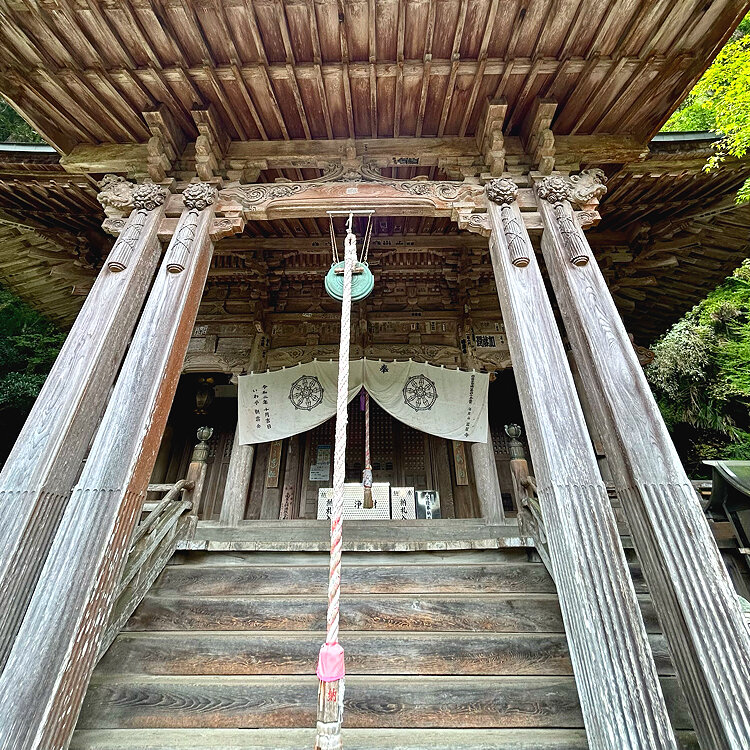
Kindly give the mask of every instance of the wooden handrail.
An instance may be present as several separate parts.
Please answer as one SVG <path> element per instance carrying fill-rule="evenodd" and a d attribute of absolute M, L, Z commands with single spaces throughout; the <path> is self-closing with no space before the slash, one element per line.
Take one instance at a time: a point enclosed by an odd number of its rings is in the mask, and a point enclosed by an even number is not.
<path fill-rule="evenodd" d="M 166 487 L 170 487 L 164 497 L 140 524 L 136 528 L 131 539 L 130 547 L 132 549 L 135 545 L 149 530 L 158 519 L 164 509 L 178 497 L 184 491 L 189 491 L 194 489 L 194 482 L 184 479 L 178 481 L 173 485 L 149 485 L 149 491 L 163 491 L 161 490 L 151 490 L 151 486 Z"/>
<path fill-rule="evenodd" d="M 514 495 L 518 511 L 519 526 L 522 533 L 531 537 L 542 560 L 550 575 L 554 576 L 548 552 L 546 531 L 540 505 L 537 496 L 536 480 L 528 471 L 528 465 L 526 459 L 515 459 L 510 460 L 510 465 Z"/>
<path fill-rule="evenodd" d="M 131 539 L 130 550 L 123 569 L 123 574 L 114 591 L 115 603 L 109 623 L 103 635 L 99 650 L 99 659 L 104 654 L 172 556 L 180 539 L 189 537 L 194 529 L 195 519 L 192 514 L 184 516 L 193 509 L 193 501 L 189 494 L 194 488 L 194 481 L 183 479 L 172 485 L 149 486 L 149 491 L 166 492 L 165 496 L 136 528 Z"/>

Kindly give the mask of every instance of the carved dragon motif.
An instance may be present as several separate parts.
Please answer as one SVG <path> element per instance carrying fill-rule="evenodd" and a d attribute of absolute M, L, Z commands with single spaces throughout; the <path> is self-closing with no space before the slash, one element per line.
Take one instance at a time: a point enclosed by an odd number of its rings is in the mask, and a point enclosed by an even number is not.
<path fill-rule="evenodd" d="M 133 198 L 134 184 L 125 179 L 124 177 L 112 174 L 106 174 L 99 183 L 100 191 L 97 195 L 97 199 L 104 209 L 106 215 L 119 217 L 133 209 Z"/>

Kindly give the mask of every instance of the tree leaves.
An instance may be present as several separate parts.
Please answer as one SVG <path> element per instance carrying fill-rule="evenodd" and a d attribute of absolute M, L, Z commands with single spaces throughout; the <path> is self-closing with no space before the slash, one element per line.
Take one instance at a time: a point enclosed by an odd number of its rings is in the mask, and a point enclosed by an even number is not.
<path fill-rule="evenodd" d="M 719 458 L 750 458 L 750 260 L 746 260 L 725 282 L 675 324 L 654 346 L 655 358 L 646 373 L 666 422 L 674 438 L 681 456 L 695 474 L 700 474 L 700 460 Z"/>
<path fill-rule="evenodd" d="M 664 126 L 663 131 L 714 131 L 721 137 L 714 146 L 715 153 L 707 160 L 706 170 L 716 169 L 729 158 L 743 158 L 750 150 L 750 15 L 748 15 L 682 104 Z M 737 202 L 750 202 L 750 178 L 738 189 Z"/>
<path fill-rule="evenodd" d="M 29 411 L 50 369 L 66 336 L 53 324 L 7 290 L 0 288 L 0 317 L 3 323 L 0 329 L 0 419 L 16 422 Z"/>
<path fill-rule="evenodd" d="M 6 102 L 0 98 L 0 142 L 29 143 L 44 143 L 44 141 L 38 133 Z"/>

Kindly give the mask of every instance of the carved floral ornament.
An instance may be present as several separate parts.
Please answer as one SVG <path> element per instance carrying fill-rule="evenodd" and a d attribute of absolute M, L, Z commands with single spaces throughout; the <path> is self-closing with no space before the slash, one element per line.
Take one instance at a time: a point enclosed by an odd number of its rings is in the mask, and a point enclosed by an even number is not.
<path fill-rule="evenodd" d="M 111 218 L 107 220 L 111 224 L 116 221 L 122 221 L 121 231 L 107 259 L 107 266 L 110 271 L 116 273 L 126 270 L 134 253 L 146 222 L 147 212 L 152 211 L 164 204 L 168 193 L 167 189 L 161 186 L 150 182 L 134 186 L 125 182 L 122 177 L 108 182 L 109 185 L 117 186 L 117 190 L 124 191 L 123 185 L 127 185 L 130 196 L 132 211 L 127 221 Z"/>
<path fill-rule="evenodd" d="M 165 259 L 167 272 L 173 274 L 179 274 L 185 270 L 192 251 L 192 246 L 198 230 L 199 220 L 199 213 L 216 202 L 218 194 L 214 186 L 206 182 L 195 182 L 190 184 L 183 190 L 182 197 L 187 213 L 182 216 L 176 232 L 170 244 Z"/>
<path fill-rule="evenodd" d="M 486 189 L 488 199 L 499 204 L 511 204 L 516 200 L 518 193 L 518 189 L 516 185 L 512 180 L 506 179 L 497 179 L 489 182 Z"/>
<path fill-rule="evenodd" d="M 132 194 L 132 201 L 135 209 L 149 211 L 154 210 L 164 204 L 168 193 L 167 189 L 160 185 L 151 182 L 147 182 L 134 187 Z"/>
<path fill-rule="evenodd" d="M 215 187 L 209 183 L 205 182 L 195 182 L 190 184 L 182 191 L 183 201 L 186 208 L 197 211 L 201 211 L 216 202 L 218 193 Z"/>
<path fill-rule="evenodd" d="M 435 211 L 445 211 L 459 204 L 464 208 L 479 207 L 485 189 L 481 185 L 463 182 L 419 180 L 396 180 L 385 177 L 366 164 L 356 171 L 340 169 L 313 180 L 292 183 L 250 184 L 233 183 L 220 191 L 221 203 L 235 206 L 247 215 L 266 216 L 270 208 L 283 209 L 285 200 L 293 201 L 304 193 L 308 194 L 308 209 L 312 206 L 330 205 L 332 201 L 357 200 L 352 196 L 359 195 L 370 203 L 398 207 L 404 194 L 420 200 L 429 209 L 431 203 Z"/>
<path fill-rule="evenodd" d="M 517 199 L 518 189 L 515 183 L 511 180 L 503 178 L 491 181 L 487 186 L 487 196 L 490 201 L 499 204 L 503 232 L 512 264 L 518 267 L 525 267 L 529 265 L 531 257 L 530 242 L 512 205 Z"/>
<path fill-rule="evenodd" d="M 586 209 L 594 208 L 600 199 L 606 192 L 604 172 L 599 169 L 591 169 L 574 176 L 568 177 L 553 175 L 545 178 L 536 185 L 538 198 L 551 204 L 555 221 L 562 241 L 569 255 L 569 260 L 573 265 L 580 266 L 586 265 L 590 259 L 590 251 L 582 230 L 576 223 L 570 203 Z"/>

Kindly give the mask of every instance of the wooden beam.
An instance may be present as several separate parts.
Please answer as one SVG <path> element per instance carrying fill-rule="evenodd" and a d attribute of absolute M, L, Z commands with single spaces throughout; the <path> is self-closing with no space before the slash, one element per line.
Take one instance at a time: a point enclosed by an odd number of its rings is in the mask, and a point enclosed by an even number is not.
<path fill-rule="evenodd" d="M 499 101 L 490 103 L 482 116 L 476 137 L 454 137 L 422 138 L 418 137 L 308 140 L 259 141 L 233 141 L 226 147 L 226 162 L 243 160 L 255 163 L 264 163 L 266 169 L 294 168 L 321 168 L 327 165 L 340 163 L 354 156 L 381 167 L 398 166 L 401 159 L 418 160 L 416 166 L 437 166 L 442 159 L 471 159 L 478 165 L 487 164 L 488 153 L 505 150 L 514 155 L 522 155 L 523 149 L 519 137 L 499 139 L 494 134 L 504 118 L 505 102 Z M 556 158 L 565 165 L 627 163 L 630 171 L 637 170 L 636 162 L 643 162 L 649 154 L 648 145 L 630 136 L 582 136 L 555 136 Z M 98 173 L 143 173 L 147 170 L 148 158 L 147 144 L 79 144 L 61 158 L 60 163 L 66 171 L 75 174 Z M 653 153 L 641 168 L 647 173 L 669 167 L 670 162 Z M 700 173 L 703 163 L 702 157 L 693 164 L 696 174 Z"/>
<path fill-rule="evenodd" d="M 556 177 L 539 185 L 540 211 L 544 225 L 542 251 L 569 339 L 599 423 L 618 496 L 624 510 L 651 595 L 665 633 L 692 715 L 701 746 L 718 750 L 739 750 L 750 746 L 750 638 L 740 610 L 736 594 L 721 559 L 698 500 L 675 449 L 631 343 L 583 231 L 572 218 L 572 210 Z M 587 262 L 570 263 L 570 248 Z"/>
<path fill-rule="evenodd" d="M 554 315 L 532 245 L 515 200 L 516 186 L 508 180 L 495 180 L 488 185 L 488 210 L 492 230 L 490 252 L 536 478 L 537 492 L 545 525 L 549 551 L 570 649 L 590 750 L 676 750 L 677 746 L 666 711 L 635 592 L 617 530 L 616 522 L 599 469 Z"/>
<path fill-rule="evenodd" d="M 99 642 L 110 615 L 129 540 L 147 490 L 147 485 L 179 378 L 213 251 L 209 231 L 214 215 L 213 206 L 204 207 L 213 189 L 205 183 L 195 184 L 179 226 L 155 280 L 84 467 L 76 485 L 0 681 L 0 746 L 62 748 L 68 745 L 93 667 Z"/>
<path fill-rule="evenodd" d="M 135 173 L 143 174 L 148 172 L 148 145 L 144 144 L 103 144 L 99 145 L 79 144 L 68 154 L 61 157 L 60 164 L 67 171 L 75 174 L 96 173 L 114 173 L 131 175 Z"/>
<path fill-rule="evenodd" d="M 0 476 L 0 586 L 4 593 L 4 605 L 0 610 L 0 666 L 5 662 L 87 450 L 108 399 L 110 390 L 152 279 L 161 250 L 156 234 L 164 212 L 164 196 L 154 189 L 155 201 L 161 194 L 161 204 L 150 210 L 135 209 L 124 227 L 124 238 L 130 238 L 129 259 L 124 269 L 116 273 L 106 266 L 100 273 L 32 409 Z M 123 243 L 116 243 L 112 254 L 117 254 Z"/>

